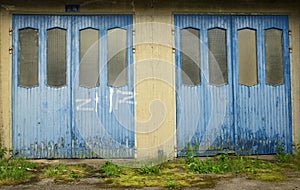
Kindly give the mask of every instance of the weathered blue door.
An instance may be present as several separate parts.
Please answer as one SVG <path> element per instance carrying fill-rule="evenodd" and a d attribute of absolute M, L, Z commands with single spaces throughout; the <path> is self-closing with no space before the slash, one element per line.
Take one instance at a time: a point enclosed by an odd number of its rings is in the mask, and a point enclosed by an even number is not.
<path fill-rule="evenodd" d="M 244 154 L 265 154 L 276 153 L 276 143 L 283 145 L 284 150 L 290 152 L 291 147 L 290 90 L 288 41 L 288 21 L 286 16 L 256 16 L 192 15 L 175 15 L 176 73 L 177 131 L 177 147 L 179 156 L 185 155 L 188 151 L 192 151 L 196 155 L 205 155 L 223 151 L 233 151 Z"/>
<path fill-rule="evenodd" d="M 70 73 L 71 57 L 70 50 L 71 46 L 65 44 L 71 44 L 71 20 L 63 16 L 42 16 L 38 15 L 34 16 L 18 15 L 13 15 L 13 47 L 14 51 L 13 56 L 13 82 L 12 86 L 13 94 L 13 147 L 15 156 L 25 156 L 31 158 L 71 157 L 71 107 L 70 103 L 71 97 L 71 78 Z M 61 72 L 54 78 L 55 67 L 59 68 Z M 54 38 L 57 34 L 61 39 Z M 63 55 L 57 51 L 61 51 L 65 54 Z M 63 43 L 58 43 L 59 39 Z"/>
<path fill-rule="evenodd" d="M 13 147 L 15 156 L 19 156 L 31 158 L 54 158 L 89 157 L 116 157 L 121 158 L 134 156 L 133 107 L 132 73 L 131 66 L 132 58 L 130 48 L 132 43 L 131 32 L 132 16 L 128 15 L 68 16 L 26 15 L 13 15 L 13 79 L 12 90 L 13 96 L 12 100 L 13 104 Z"/>
<path fill-rule="evenodd" d="M 268 154 L 276 152 L 276 147 L 284 148 L 285 151 L 292 152 L 291 114 L 290 95 L 290 81 L 288 39 L 288 16 L 234 16 L 232 19 L 233 59 L 232 61 L 234 73 L 234 103 L 235 117 L 236 153 Z"/>
<path fill-rule="evenodd" d="M 194 154 L 199 155 L 211 154 L 226 149 L 232 150 L 234 147 L 234 135 L 232 115 L 233 115 L 232 98 L 232 70 L 230 62 L 231 60 L 231 24 L 229 16 L 211 16 L 189 15 L 175 15 L 176 64 L 177 78 L 176 82 L 177 118 L 177 139 L 178 155 L 185 155 L 187 150 L 193 150 Z"/>
<path fill-rule="evenodd" d="M 74 36 L 75 42 L 73 47 L 74 59 L 74 84 L 73 88 L 74 118 L 74 134 L 73 151 L 76 157 L 93 157 L 118 158 L 129 158 L 134 157 L 134 128 L 133 119 L 134 115 L 133 110 L 134 103 L 133 94 L 132 53 L 131 49 L 132 43 L 132 15 L 127 15 L 115 16 L 77 16 L 74 21 Z"/>

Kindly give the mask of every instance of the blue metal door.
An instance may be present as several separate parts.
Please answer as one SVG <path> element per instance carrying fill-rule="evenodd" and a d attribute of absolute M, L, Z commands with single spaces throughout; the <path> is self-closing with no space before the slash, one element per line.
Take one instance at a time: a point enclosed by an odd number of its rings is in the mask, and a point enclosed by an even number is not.
<path fill-rule="evenodd" d="M 71 157 L 71 116 L 70 118 L 71 106 L 70 104 L 71 92 L 70 67 L 71 63 L 70 46 L 66 46 L 65 64 L 67 65 L 66 78 L 64 83 L 60 86 L 54 86 L 47 83 L 47 35 L 50 29 L 62 29 L 65 33 L 66 37 L 65 42 L 71 44 L 71 22 L 67 17 L 61 16 L 41 16 L 13 15 L 13 47 L 14 51 L 13 56 L 13 82 L 12 86 L 13 94 L 13 149 L 16 156 L 24 156 L 31 158 Z M 36 49 L 32 52 L 26 52 L 31 49 Z M 32 59 L 26 56 L 32 56 Z M 29 71 L 25 71 L 27 67 Z M 35 76 L 34 78 L 29 76 Z"/>
<path fill-rule="evenodd" d="M 203 155 L 214 154 L 221 151 L 234 151 L 239 154 L 266 154 L 275 153 L 277 145 L 283 146 L 285 151 L 290 152 L 292 139 L 291 134 L 289 60 L 288 47 L 288 21 L 286 16 L 258 16 L 188 15 L 174 15 L 175 29 L 176 65 L 177 140 L 178 156 L 186 155 L 190 150 L 196 155 Z M 200 77 L 195 79 L 198 68 Z M 199 41 L 200 46 L 194 45 Z M 199 59 L 195 54 L 199 53 Z M 220 75 L 223 81 L 219 80 Z"/>
<path fill-rule="evenodd" d="M 130 48 L 132 43 L 131 32 L 132 16 L 128 15 L 82 16 L 19 15 L 13 15 L 13 77 L 12 89 L 13 145 L 14 155 L 29 158 L 115 157 L 121 158 L 134 156 L 133 107 L 132 72 L 131 66 L 132 58 Z M 109 87 L 107 83 L 108 73 L 107 69 L 108 55 L 107 30 L 121 27 L 124 31 L 119 33 L 126 35 L 123 51 L 125 56 L 124 66 L 127 78 L 123 86 Z M 95 87 L 84 88 L 79 85 L 80 78 L 79 74 L 81 49 L 85 50 L 87 54 L 92 54 L 92 61 L 97 60 L 96 67 L 87 66 L 85 79 L 91 81 L 96 74 L 88 70 L 98 68 Z M 80 31 L 87 28 L 97 30 L 98 39 L 94 43 L 99 45 L 96 52 L 94 46 L 89 46 L 91 38 L 80 38 Z M 90 36 L 89 30 L 84 36 Z M 111 70 L 118 66 L 113 65 Z M 86 44 L 80 47 L 80 43 Z"/>
<path fill-rule="evenodd" d="M 292 148 L 291 117 L 290 92 L 290 81 L 288 39 L 288 16 L 232 16 L 233 46 L 233 61 L 232 59 L 234 74 L 234 98 L 236 146 L 236 152 L 246 154 L 265 154 L 276 153 L 276 147 L 284 148 L 284 151 L 291 152 Z M 241 80 L 242 75 L 239 57 L 243 41 L 238 42 L 244 33 L 252 32 L 255 42 L 256 51 L 247 50 L 247 54 L 256 54 L 256 66 L 256 70 L 254 74 L 256 81 L 249 84 L 245 81 Z M 272 65 L 268 66 L 269 62 L 275 66 L 277 60 L 281 66 L 274 67 L 272 72 Z M 253 68 L 248 67 L 245 71 L 249 74 Z M 279 44 L 271 44 L 277 41 Z M 251 38 L 251 35 L 246 38 Z"/>
<path fill-rule="evenodd" d="M 75 43 L 73 47 L 74 57 L 74 72 L 73 74 L 75 83 L 73 87 L 74 123 L 73 151 L 76 157 L 91 157 L 114 158 L 130 158 L 134 157 L 134 128 L 133 119 L 134 115 L 133 110 L 134 103 L 133 94 L 132 53 L 131 49 L 132 45 L 132 15 L 111 15 L 109 16 L 77 16 L 74 21 L 74 35 Z M 110 68 L 109 63 L 123 51 L 123 60 L 126 67 L 122 72 L 118 72 L 120 83 L 114 81 L 115 83 L 110 82 L 110 76 L 115 72 L 112 70 L 118 68 Z M 85 31 L 89 37 L 94 34 L 97 40 L 91 43 L 86 52 L 81 52 Z M 121 43 L 123 37 L 123 46 L 118 48 L 115 52 L 109 53 L 109 46 L 113 43 Z M 90 69 L 99 71 L 94 78 L 90 76 L 92 72 L 86 71 Z M 92 61 L 96 62 L 98 66 L 94 68 L 90 66 Z M 90 80 L 84 79 L 85 71 L 88 76 Z M 117 42 L 111 41 L 117 38 Z"/>
<path fill-rule="evenodd" d="M 225 149 L 232 150 L 234 145 L 234 135 L 232 115 L 233 115 L 232 98 L 232 71 L 230 62 L 231 58 L 231 39 L 230 16 L 213 16 L 191 15 L 175 15 L 176 69 L 177 74 L 176 85 L 177 119 L 177 147 L 179 156 L 185 155 L 188 151 L 192 151 L 196 155 L 201 155 L 214 154 Z M 209 46 L 214 46 L 215 50 L 219 45 L 223 45 L 227 52 L 223 55 L 222 62 L 227 65 L 228 75 L 223 77 L 222 68 L 217 68 L 214 72 L 210 69 L 217 59 L 217 51 L 210 51 Z M 184 84 L 182 79 L 185 75 L 189 76 L 188 72 L 195 70 L 200 70 L 200 79 L 197 84 Z M 200 43 L 199 47 L 192 47 L 198 50 L 192 54 L 199 53 L 200 58 L 197 60 L 187 51 L 190 49 L 183 47 L 184 43 L 182 41 L 183 35 L 187 36 L 187 38 L 191 38 L 187 46 L 193 43 Z M 198 66 L 190 70 L 188 68 L 184 71 L 182 63 L 184 54 L 192 57 L 194 64 L 200 63 Z M 218 33 L 223 34 L 223 44 L 217 44 L 222 42 L 208 40 L 210 35 L 218 35 Z M 188 33 L 184 34 L 185 28 L 186 29 L 198 30 L 199 35 L 194 36 Z M 215 80 L 208 75 L 213 72 L 220 77 Z"/>

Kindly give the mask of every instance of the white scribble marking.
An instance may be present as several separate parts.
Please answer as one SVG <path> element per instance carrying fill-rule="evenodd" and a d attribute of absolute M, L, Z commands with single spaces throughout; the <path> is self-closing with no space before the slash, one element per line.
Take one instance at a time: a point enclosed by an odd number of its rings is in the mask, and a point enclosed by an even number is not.
<path fill-rule="evenodd" d="M 116 89 L 110 88 L 110 109 L 110 113 L 114 110 L 112 109 L 118 110 L 119 106 L 119 104 L 134 104 L 134 93 L 130 91 L 123 91 Z"/>
<path fill-rule="evenodd" d="M 95 110 L 97 114 L 98 111 L 98 103 L 99 101 L 98 92 L 96 92 L 95 97 L 95 103 L 96 109 Z"/>
<path fill-rule="evenodd" d="M 123 98 L 119 100 L 119 103 L 122 104 L 123 103 L 134 104 L 134 100 L 133 102 L 134 97 L 133 92 L 130 92 L 130 94 L 126 94 L 126 96 L 125 97 L 121 97 Z"/>
<path fill-rule="evenodd" d="M 76 110 L 79 111 L 94 111 L 94 108 L 92 107 L 85 107 L 86 105 L 92 102 L 92 99 L 76 99 L 76 103 L 79 105 L 76 106 Z"/>
<path fill-rule="evenodd" d="M 109 90 L 109 113 L 112 113 L 114 109 L 115 110 L 118 110 L 120 104 L 135 104 L 134 99 L 134 93 L 130 91 L 122 91 L 117 89 L 111 88 Z M 76 110 L 79 111 L 95 111 L 97 114 L 98 110 L 98 107 L 100 99 L 98 92 L 95 93 L 95 98 L 88 98 L 76 99 Z M 93 104 L 93 108 L 92 106 Z"/>
<path fill-rule="evenodd" d="M 110 88 L 110 96 L 109 100 L 110 98 L 109 103 L 109 113 L 112 113 L 113 105 L 112 107 L 113 102 L 113 98 L 114 90 L 113 88 Z"/>

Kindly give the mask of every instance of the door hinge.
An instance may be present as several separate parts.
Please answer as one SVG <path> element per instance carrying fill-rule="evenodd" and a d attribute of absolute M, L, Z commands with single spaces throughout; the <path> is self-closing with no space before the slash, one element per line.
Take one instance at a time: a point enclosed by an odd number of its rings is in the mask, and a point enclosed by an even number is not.
<path fill-rule="evenodd" d="M 289 46 L 289 53 L 292 53 L 292 32 L 290 29 L 288 32 Z"/>
<path fill-rule="evenodd" d="M 9 30 L 9 35 L 11 36 L 13 32 L 13 29 L 11 27 Z"/>
<path fill-rule="evenodd" d="M 175 55 L 176 49 L 175 47 L 174 47 L 172 47 L 172 53 L 174 53 Z"/>
<path fill-rule="evenodd" d="M 136 30 L 134 29 L 132 30 L 133 44 L 135 44 L 136 32 Z M 135 46 L 133 46 L 132 49 L 132 53 L 135 54 L 136 50 Z"/>

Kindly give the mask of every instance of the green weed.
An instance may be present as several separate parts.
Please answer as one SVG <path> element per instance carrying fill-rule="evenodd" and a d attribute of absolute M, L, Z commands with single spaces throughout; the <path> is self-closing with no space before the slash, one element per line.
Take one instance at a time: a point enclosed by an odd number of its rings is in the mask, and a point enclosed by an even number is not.
<path fill-rule="evenodd" d="M 58 165 L 50 166 L 46 167 L 43 174 L 44 174 L 45 177 L 55 177 L 64 175 L 68 173 L 67 166 L 68 165 L 59 164 Z"/>
<path fill-rule="evenodd" d="M 167 188 L 170 189 L 175 189 L 179 188 L 179 185 L 176 181 L 172 180 L 168 180 L 167 183 Z"/>
<path fill-rule="evenodd" d="M 258 159 L 254 159 L 246 157 L 240 156 L 230 156 L 227 154 L 221 154 L 219 158 L 215 158 L 203 160 L 197 159 L 199 158 L 189 157 L 187 159 L 187 163 L 188 169 L 190 172 L 197 173 L 212 173 L 221 174 L 230 172 L 233 173 L 240 173 L 244 172 L 249 173 L 256 173 L 261 170 L 274 167 L 274 166 L 275 165 L 270 162 L 264 162 Z"/>
<path fill-rule="evenodd" d="M 81 174 L 73 170 L 72 169 L 69 175 L 70 178 L 77 179 L 81 177 L 83 176 L 81 175 L 79 175 Z"/>
<path fill-rule="evenodd" d="M 284 147 L 284 143 L 277 141 L 276 144 L 276 156 L 275 156 L 277 161 L 284 163 L 292 162 L 291 161 L 291 156 L 290 154 L 285 152 Z"/>
<path fill-rule="evenodd" d="M 31 171 L 35 171 L 36 167 L 36 165 L 24 159 L 16 159 L 10 160 L 2 159 L 4 160 L 0 160 L 0 184 L 9 184 L 26 180 L 30 178 L 32 173 L 31 172 Z"/>
<path fill-rule="evenodd" d="M 150 163 L 141 169 L 137 168 L 132 168 L 124 167 L 122 171 L 119 176 L 115 177 L 110 177 L 104 178 L 105 183 L 106 187 L 113 188 L 111 187 L 126 188 L 134 188 L 153 187 L 157 187 L 169 189 L 181 189 L 190 187 L 205 188 L 211 188 L 215 186 L 215 182 L 214 179 L 201 177 L 198 175 L 192 174 L 187 172 L 185 163 L 182 162 L 182 159 L 166 162 L 159 165 L 155 165 L 154 168 Z M 156 172 L 159 167 L 159 173 L 155 174 L 153 172 L 153 167 L 154 169 Z"/>
<path fill-rule="evenodd" d="M 163 167 L 163 165 L 161 164 L 149 164 L 137 169 L 137 172 L 140 174 L 159 174 L 161 171 Z"/>
<path fill-rule="evenodd" d="M 50 165 L 43 169 L 43 172 L 41 176 L 43 178 L 53 178 L 66 181 L 73 181 L 79 178 L 81 178 L 86 177 L 91 169 L 91 167 L 83 165 L 72 165 L 62 164 L 58 164 L 56 165 Z"/>
<path fill-rule="evenodd" d="M 122 167 L 115 164 L 110 161 L 106 161 L 103 165 L 100 166 L 100 170 L 104 171 L 103 172 L 103 173 L 99 175 L 102 177 L 114 177 L 119 176 L 122 172 Z"/>
<path fill-rule="evenodd" d="M 199 158 L 195 158 L 194 156 L 190 155 L 188 155 L 186 163 L 187 163 L 188 169 L 190 171 L 196 173 L 224 173 L 228 171 L 228 157 L 222 154 L 219 160 L 208 159 L 204 160 L 200 160 Z"/>
<path fill-rule="evenodd" d="M 196 173 L 223 173 L 227 172 L 228 166 L 226 163 L 218 162 L 211 160 L 204 160 L 204 161 L 196 159 L 195 162 L 192 162 L 188 164 L 188 169 L 193 172 Z"/>
<path fill-rule="evenodd" d="M 298 151 L 297 149 L 296 161 L 296 165 L 299 170 L 300 168 L 300 148 Z"/>
<path fill-rule="evenodd" d="M 3 146 L 1 142 L 1 138 L 0 140 L 0 159 L 3 159 L 6 153 L 7 153 L 7 149 L 4 147 Z"/>

